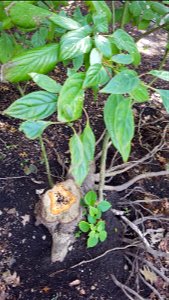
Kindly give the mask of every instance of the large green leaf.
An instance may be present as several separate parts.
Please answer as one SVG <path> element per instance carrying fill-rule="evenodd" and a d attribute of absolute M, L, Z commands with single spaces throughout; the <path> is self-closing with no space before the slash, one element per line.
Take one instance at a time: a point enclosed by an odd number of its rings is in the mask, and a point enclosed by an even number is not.
<path fill-rule="evenodd" d="M 8 107 L 4 112 L 4 114 L 6 114 L 12 117 L 24 120 L 40 120 L 46 118 L 52 114 L 56 111 L 57 101 L 57 96 L 54 94 L 44 91 L 39 91 L 37 92 L 33 92 L 25 96 L 24 96 L 17 100 Z"/>
<path fill-rule="evenodd" d="M 139 85 L 140 81 L 135 71 L 129 70 L 129 69 L 121 72 L 112 78 L 110 81 L 100 92 L 105 93 L 118 94 L 122 94 L 129 93 L 133 90 Z"/>
<path fill-rule="evenodd" d="M 94 28 L 95 32 L 99 33 L 100 32 L 104 33 L 108 33 L 108 21 L 105 17 L 104 15 L 98 14 L 94 14 L 93 16 Z"/>
<path fill-rule="evenodd" d="M 113 61 L 119 64 L 131 64 L 133 61 L 133 59 L 131 55 L 129 54 L 116 54 L 118 55 L 114 55 L 111 57 L 111 61 Z"/>
<path fill-rule="evenodd" d="M 95 144 L 95 137 L 89 124 L 88 122 L 84 130 L 80 136 L 76 134 L 74 134 L 70 141 L 69 145 L 70 149 L 71 157 L 71 166 L 70 171 L 74 177 L 77 184 L 80 185 L 82 184 L 87 175 L 89 170 L 89 166 L 91 162 L 94 158 Z"/>
<path fill-rule="evenodd" d="M 11 36 L 8 34 L 4 32 L 1 34 L 0 41 L 0 62 L 5 63 L 11 59 L 14 53 L 14 51 L 15 47 L 14 42 Z"/>
<path fill-rule="evenodd" d="M 138 102 L 144 102 L 149 100 L 149 95 L 147 87 L 142 83 L 140 83 L 130 94 L 135 101 Z"/>
<path fill-rule="evenodd" d="M 81 28 L 76 30 L 71 31 L 62 36 L 60 43 L 60 61 L 65 60 L 77 57 L 78 56 L 89 52 L 92 46 L 92 44 L 91 37 L 89 36 L 91 32 L 91 28 L 89 26 L 85 26 Z"/>
<path fill-rule="evenodd" d="M 127 98 L 126 100 L 122 95 L 110 95 L 105 105 L 104 110 L 104 121 L 106 125 L 106 127 L 110 135 L 112 142 L 115 147 L 120 153 L 122 155 L 123 161 L 127 161 L 130 154 L 131 146 L 131 141 L 134 135 L 134 120 L 132 111 L 131 106 L 131 100 Z"/>
<path fill-rule="evenodd" d="M 137 65 L 140 63 L 140 58 L 141 60 L 140 53 L 139 54 L 138 50 L 133 38 L 127 33 L 123 30 L 122 29 L 118 29 L 113 33 L 112 38 L 113 36 L 113 41 L 116 45 L 118 48 L 118 49 L 127 51 L 132 56 L 134 64 Z"/>
<path fill-rule="evenodd" d="M 109 79 L 109 77 L 104 67 L 100 64 L 93 64 L 95 65 L 91 65 L 87 71 L 86 74 L 85 80 L 83 86 L 84 88 L 89 87 L 100 85 L 102 85 L 106 83 Z"/>
<path fill-rule="evenodd" d="M 102 0 L 103 1 L 85 1 L 87 5 L 88 4 L 91 7 L 93 11 L 95 11 L 99 14 L 104 16 L 108 21 L 109 22 L 110 22 L 112 18 L 112 14 L 110 9 L 106 3 L 106 2 Z"/>
<path fill-rule="evenodd" d="M 164 81 L 169 81 L 169 71 L 161 70 L 153 70 L 147 73 L 150 74 L 161 79 L 166 80 Z"/>
<path fill-rule="evenodd" d="M 99 64 L 101 64 L 102 60 L 102 54 L 95 48 L 93 48 L 90 54 L 90 65 Z"/>
<path fill-rule="evenodd" d="M 46 128 L 53 123 L 48 121 L 43 121 L 39 120 L 41 121 L 26 121 L 21 124 L 19 128 L 20 131 L 23 131 L 27 138 L 33 140 L 40 137 L 43 133 Z"/>
<path fill-rule="evenodd" d="M 77 134 L 74 134 L 72 138 L 70 140 L 69 145 L 71 156 L 71 163 L 70 172 L 74 177 L 77 184 L 80 185 L 82 184 L 84 180 L 88 173 L 88 165 L 86 159 L 85 160 L 84 149 L 83 144 L 80 138 Z"/>
<path fill-rule="evenodd" d="M 88 164 L 92 161 L 94 160 L 95 144 L 95 136 L 90 126 L 89 122 L 87 122 L 85 129 L 84 129 L 82 134 L 81 134 L 80 138 L 82 142 L 84 150 L 84 155 L 86 160 Z"/>
<path fill-rule="evenodd" d="M 47 91 L 53 93 L 59 93 L 60 89 L 61 89 L 61 85 L 51 78 L 49 76 L 32 72 L 33 73 L 29 73 L 30 77 L 32 78 L 35 83 L 37 83 L 38 86 Z"/>
<path fill-rule="evenodd" d="M 58 120 L 62 122 L 71 122 L 81 117 L 82 112 L 84 97 L 84 92 L 82 88 L 85 74 L 81 73 L 76 73 L 69 77 L 65 82 L 62 88 L 61 89 L 60 94 L 58 100 Z"/>
<path fill-rule="evenodd" d="M 136 17 L 140 16 L 142 12 L 142 8 L 140 4 L 140 1 L 132 1 L 132 3 L 130 3 L 129 8 L 131 14 L 135 17 Z"/>
<path fill-rule="evenodd" d="M 167 112 L 169 113 L 169 90 L 167 90 L 157 89 L 157 91 L 160 95 L 163 102 L 163 104 Z"/>
<path fill-rule="evenodd" d="M 52 14 L 49 18 L 49 20 L 50 20 L 57 25 L 65 29 L 71 30 L 75 30 L 81 27 L 81 24 L 76 21 L 73 20 L 73 19 L 56 14 Z"/>
<path fill-rule="evenodd" d="M 17 2 L 13 5 L 12 5 L 10 10 L 9 13 L 13 23 L 18 26 L 20 27 L 27 28 L 34 28 L 40 25 L 51 13 L 50 11 L 36 6 L 28 3 L 25 2 L 27 1 L 20 2 L 22 1 L 15 1 Z"/>
<path fill-rule="evenodd" d="M 58 45 L 56 44 L 51 44 L 31 50 L 26 51 L 18 56 L 14 58 L 8 63 L 4 65 L 3 70 L 3 78 L 7 81 L 15 83 L 17 82 L 24 81 L 30 79 L 30 76 L 27 74 L 32 72 L 43 73 L 47 73 L 51 71 L 55 66 L 58 60 Z"/>
<path fill-rule="evenodd" d="M 169 13 L 169 7 L 166 6 L 161 3 L 153 1 L 149 1 L 149 4 L 152 10 L 156 12 L 161 15 L 165 15 L 165 14 Z"/>
<path fill-rule="evenodd" d="M 96 35 L 95 38 L 95 45 L 96 47 L 103 55 L 104 56 L 107 58 L 110 58 L 112 55 L 112 50 L 110 40 L 105 37 L 101 35 Z"/>

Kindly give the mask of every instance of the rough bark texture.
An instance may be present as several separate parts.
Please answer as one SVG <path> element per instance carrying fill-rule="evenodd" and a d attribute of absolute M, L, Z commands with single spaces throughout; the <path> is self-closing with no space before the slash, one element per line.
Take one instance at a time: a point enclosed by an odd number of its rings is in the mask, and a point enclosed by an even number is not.
<path fill-rule="evenodd" d="M 57 184 L 53 188 L 49 190 L 42 196 L 40 200 L 37 204 L 35 209 L 36 219 L 36 225 L 42 224 L 47 227 L 52 236 L 52 245 L 51 258 L 52 262 L 63 261 L 68 251 L 70 244 L 74 242 L 74 233 L 75 228 L 81 217 L 81 213 L 80 200 L 81 196 L 80 189 L 75 183 L 73 179 L 69 179 L 65 181 Z"/>

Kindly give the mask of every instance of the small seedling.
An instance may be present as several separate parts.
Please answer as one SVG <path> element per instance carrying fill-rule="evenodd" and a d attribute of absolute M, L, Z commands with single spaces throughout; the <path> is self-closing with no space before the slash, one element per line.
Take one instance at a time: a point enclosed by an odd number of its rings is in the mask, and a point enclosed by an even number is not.
<path fill-rule="evenodd" d="M 109 208 L 110 209 L 111 205 L 108 201 L 104 200 L 100 202 L 97 202 L 97 194 L 93 191 L 89 191 L 85 196 L 84 198 L 83 205 L 85 208 L 85 214 L 86 220 L 80 221 L 79 224 L 79 228 L 81 232 L 86 233 L 88 234 L 87 243 L 87 247 L 90 248 L 95 246 L 100 242 L 101 242 L 105 241 L 107 237 L 106 224 L 104 220 L 102 218 L 102 213 L 106 212 Z"/>

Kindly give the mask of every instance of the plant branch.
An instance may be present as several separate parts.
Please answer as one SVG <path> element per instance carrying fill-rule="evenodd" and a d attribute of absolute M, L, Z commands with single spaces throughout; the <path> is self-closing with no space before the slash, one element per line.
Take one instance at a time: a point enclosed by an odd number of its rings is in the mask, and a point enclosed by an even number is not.
<path fill-rule="evenodd" d="M 122 30 L 124 28 L 126 16 L 127 14 L 129 3 L 129 1 L 125 1 L 123 13 L 121 22 L 121 26 L 120 26 Z"/>
<path fill-rule="evenodd" d="M 101 161 L 100 168 L 100 179 L 98 191 L 99 197 L 98 195 L 98 200 L 99 202 L 103 200 L 103 192 L 105 180 L 105 176 L 106 164 L 107 155 L 109 139 L 110 137 L 109 138 L 109 134 L 107 131 L 104 137 L 102 151 Z"/>
<path fill-rule="evenodd" d="M 70 267 L 69 269 L 73 269 L 82 265 L 94 262 L 95 261 L 104 257 L 110 253 L 112 253 L 114 251 L 124 250 L 138 245 L 138 243 L 132 243 L 134 244 L 127 245 L 123 247 L 117 247 L 106 250 L 105 252 L 100 255 L 88 260 L 85 260 L 81 261 L 78 263 Z M 57 274 L 65 271 L 68 269 L 63 269 L 59 270 L 49 275 L 50 277 L 54 277 Z"/>
<path fill-rule="evenodd" d="M 45 164 L 47 174 L 48 180 L 50 187 L 53 187 L 54 184 L 51 176 L 50 168 L 48 159 L 44 143 L 41 135 L 39 138 L 39 139 L 42 152 L 43 157 Z"/>
<path fill-rule="evenodd" d="M 124 284 L 123 284 L 117 280 L 117 278 L 113 275 L 115 274 L 110 274 L 111 277 L 113 281 L 126 295 L 129 299 L 134 300 L 134 298 L 131 297 L 128 293 L 129 293 L 136 297 L 135 299 L 139 300 L 146 300 L 135 291 L 130 288 Z"/>
<path fill-rule="evenodd" d="M 167 170 L 165 171 L 153 172 L 149 172 L 142 174 L 141 174 L 137 176 L 125 183 L 121 185 L 115 186 L 104 186 L 104 190 L 115 191 L 116 191 L 120 192 L 125 190 L 135 183 L 136 182 L 140 180 L 152 177 L 161 176 L 165 176 L 169 175 L 169 171 Z"/>
<path fill-rule="evenodd" d="M 158 27 L 155 27 L 151 29 L 148 31 L 147 31 L 140 36 L 141 37 L 136 38 L 135 42 L 137 43 L 139 40 L 143 38 L 156 31 L 160 29 L 165 27 L 167 25 L 165 24 L 161 24 L 163 25 L 159 25 Z"/>

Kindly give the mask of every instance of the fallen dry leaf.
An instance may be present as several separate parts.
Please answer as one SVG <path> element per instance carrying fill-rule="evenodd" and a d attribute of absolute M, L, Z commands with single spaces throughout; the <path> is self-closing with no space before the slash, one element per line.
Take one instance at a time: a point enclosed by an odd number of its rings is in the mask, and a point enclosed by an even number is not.
<path fill-rule="evenodd" d="M 146 281 L 150 281 L 151 285 L 152 284 L 156 282 L 158 278 L 156 274 L 147 267 L 149 266 L 144 266 L 144 268 L 139 270 L 141 271 L 140 272 L 144 277 Z"/>
<path fill-rule="evenodd" d="M 22 220 L 21 222 L 23 225 L 24 227 L 28 222 L 29 224 L 30 219 L 30 215 L 26 214 L 23 216 L 21 216 Z"/>
<path fill-rule="evenodd" d="M 11 286 L 15 287 L 20 285 L 20 278 L 21 277 L 17 276 L 17 274 L 15 271 L 12 275 L 10 270 L 9 270 L 7 271 L 2 274 L 2 278 L 4 282 L 8 285 L 13 285 Z"/>

